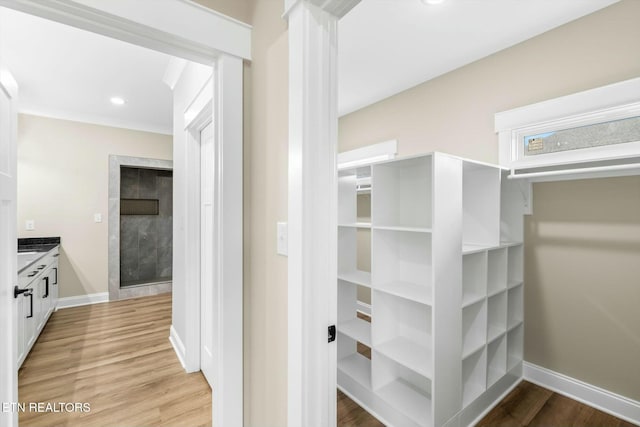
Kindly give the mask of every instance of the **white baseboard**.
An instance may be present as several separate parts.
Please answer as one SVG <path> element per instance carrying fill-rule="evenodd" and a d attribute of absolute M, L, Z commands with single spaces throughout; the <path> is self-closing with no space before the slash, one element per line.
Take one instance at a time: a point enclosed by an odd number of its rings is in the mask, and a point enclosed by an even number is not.
<path fill-rule="evenodd" d="M 524 379 L 531 382 L 566 396 L 629 422 L 640 425 L 640 402 L 625 397 L 542 367 L 524 361 L 523 366 Z"/>
<path fill-rule="evenodd" d="M 184 359 L 185 357 L 185 347 L 178 335 L 173 325 L 171 325 L 170 330 L 170 334 L 169 339 L 180 362 L 183 368 L 186 370 L 186 367 Z"/>
<path fill-rule="evenodd" d="M 98 293 L 83 295 L 59 298 L 57 303 L 56 310 L 61 309 L 79 306 L 102 303 L 109 301 L 109 292 L 101 292 L 103 293 Z"/>
<path fill-rule="evenodd" d="M 357 301 L 357 311 L 358 311 L 366 315 L 371 316 L 371 305 L 363 302 L 361 301 Z"/>

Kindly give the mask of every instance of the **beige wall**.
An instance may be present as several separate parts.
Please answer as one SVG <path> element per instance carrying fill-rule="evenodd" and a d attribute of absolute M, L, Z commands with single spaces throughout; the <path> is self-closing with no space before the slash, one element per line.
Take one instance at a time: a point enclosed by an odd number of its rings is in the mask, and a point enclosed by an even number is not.
<path fill-rule="evenodd" d="M 276 222 L 287 220 L 288 174 L 287 164 L 288 152 L 288 37 L 286 21 L 282 17 L 284 2 L 280 0 L 195 0 L 201 4 L 253 25 L 252 38 L 252 61 L 244 66 L 244 253 L 244 376 L 244 400 L 245 426 L 283 427 L 287 422 L 287 258 L 276 254 Z"/>
<path fill-rule="evenodd" d="M 640 355 L 640 311 L 637 307 L 640 296 L 638 261 L 640 253 L 640 182 L 637 177 L 616 179 L 540 184 L 534 187 L 534 215 L 526 220 L 525 280 L 526 284 L 525 322 L 525 360 L 640 401 L 640 371 L 636 368 Z M 339 119 L 340 151 L 394 138 L 399 140 L 399 154 L 406 155 L 437 150 L 492 162 L 497 162 L 497 138 L 493 130 L 494 113 L 520 106 L 640 76 L 640 26 L 636 24 L 640 11 L 640 0 L 624 0 L 619 3 L 440 77 Z"/>
<path fill-rule="evenodd" d="M 109 162 L 107 157 L 111 154 L 163 159 L 172 159 L 172 136 L 20 114 L 18 128 L 18 237 L 60 236 L 63 240 L 60 261 L 60 296 L 64 297 L 96 293 L 108 291 L 108 190 Z M 25 223 L 27 219 L 35 220 L 36 230 L 25 231 Z M 94 213 L 102 213 L 103 223 L 94 223 Z"/>
<path fill-rule="evenodd" d="M 247 133 L 245 140 L 245 415 L 245 426 L 285 426 L 287 417 L 287 258 L 276 254 L 276 221 L 287 221 L 288 175 L 288 37 L 286 23 L 282 18 L 283 2 L 279 0 L 256 0 L 253 11 L 252 60 L 247 80 L 250 87 L 250 109 L 245 117 Z"/>
<path fill-rule="evenodd" d="M 252 2 L 248 0 L 194 0 L 201 5 L 217 11 L 228 16 L 243 22 L 248 23 L 252 23 Z"/>
<path fill-rule="evenodd" d="M 629 177 L 534 184 L 534 216 L 526 218 L 525 261 L 525 298 L 526 302 L 525 357 L 528 361 L 640 401 L 640 310 L 638 306 L 640 298 L 640 177 Z"/>

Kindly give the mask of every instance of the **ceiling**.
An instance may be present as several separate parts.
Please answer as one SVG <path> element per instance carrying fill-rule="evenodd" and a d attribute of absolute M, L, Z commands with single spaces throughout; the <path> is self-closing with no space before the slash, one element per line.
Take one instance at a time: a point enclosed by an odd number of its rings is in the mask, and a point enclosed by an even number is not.
<path fill-rule="evenodd" d="M 344 115 L 366 106 L 614 3 L 619 0 L 446 0 L 442 5 L 428 6 L 417 0 L 364 0 L 339 22 L 339 114 Z M 161 81 L 171 56 L 4 8 L 0 8 L 0 40 L 4 61 L 13 73 L 20 86 L 19 108 L 21 112 L 168 134 L 172 133 L 172 91 Z M 122 96 L 126 101 L 124 106 L 113 106 L 109 100 L 112 96 Z"/>
<path fill-rule="evenodd" d="M 339 115 L 347 114 L 395 94 L 516 44 L 614 3 L 619 0 L 445 0 L 441 5 L 425 5 L 419 0 L 363 0 L 339 22 Z"/>
<path fill-rule="evenodd" d="M 168 134 L 172 134 L 172 92 L 162 79 L 171 56 L 127 43 L 5 8 L 0 8 L 0 40 L 4 63 L 9 68 L 19 84 L 19 112 Z M 115 96 L 123 97 L 127 103 L 121 106 L 111 105 L 110 98 Z"/>

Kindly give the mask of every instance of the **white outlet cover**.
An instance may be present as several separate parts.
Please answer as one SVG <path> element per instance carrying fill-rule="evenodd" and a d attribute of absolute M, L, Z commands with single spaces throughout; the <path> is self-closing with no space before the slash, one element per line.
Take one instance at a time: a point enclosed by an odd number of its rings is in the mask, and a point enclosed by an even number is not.
<path fill-rule="evenodd" d="M 35 221 L 33 220 L 26 220 L 25 223 L 25 230 L 35 230 Z"/>
<path fill-rule="evenodd" d="M 99 223 L 103 222 L 102 221 L 102 217 L 101 213 L 95 213 L 94 216 L 94 222 Z"/>
<path fill-rule="evenodd" d="M 287 256 L 288 254 L 288 224 L 285 222 L 277 222 L 277 254 Z"/>

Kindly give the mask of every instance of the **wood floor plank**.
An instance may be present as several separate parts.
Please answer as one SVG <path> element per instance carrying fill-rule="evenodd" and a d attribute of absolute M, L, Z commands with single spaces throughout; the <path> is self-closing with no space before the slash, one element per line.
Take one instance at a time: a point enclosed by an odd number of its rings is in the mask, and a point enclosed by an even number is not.
<path fill-rule="evenodd" d="M 168 340 L 171 317 L 171 294 L 129 300 L 64 309 L 54 313 L 19 372 L 19 398 L 21 402 L 89 402 L 92 410 L 87 413 L 49 413 L 27 412 L 20 414 L 20 426 L 111 426 L 116 425 L 139 426 L 211 426 L 211 390 L 201 373 L 186 374 L 181 366 Z"/>

